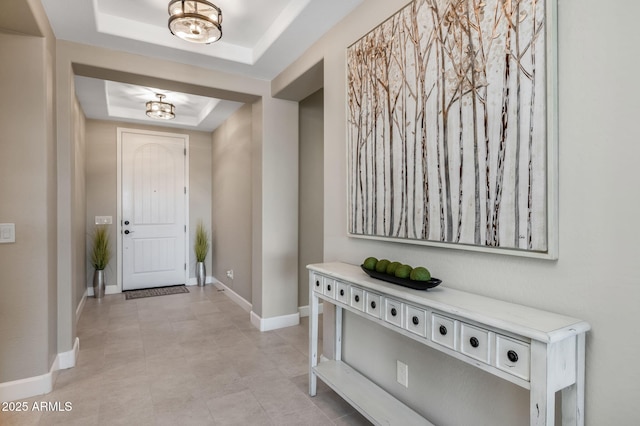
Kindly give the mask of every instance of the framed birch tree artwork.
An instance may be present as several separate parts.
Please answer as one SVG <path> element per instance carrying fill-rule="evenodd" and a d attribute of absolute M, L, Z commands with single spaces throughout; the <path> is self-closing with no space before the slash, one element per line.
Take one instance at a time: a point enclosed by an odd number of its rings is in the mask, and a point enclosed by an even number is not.
<path fill-rule="evenodd" d="M 347 48 L 348 196 L 348 234 L 352 236 L 546 258 L 557 258 L 557 117 L 555 9 L 557 0 L 415 0 Z"/>

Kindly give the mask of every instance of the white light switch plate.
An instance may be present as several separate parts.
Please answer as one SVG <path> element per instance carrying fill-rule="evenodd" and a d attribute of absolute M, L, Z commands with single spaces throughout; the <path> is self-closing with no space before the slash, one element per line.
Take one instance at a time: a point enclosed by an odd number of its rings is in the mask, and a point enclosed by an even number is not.
<path fill-rule="evenodd" d="M 95 224 L 97 225 L 101 225 L 112 224 L 112 216 L 95 216 Z"/>
<path fill-rule="evenodd" d="M 0 243 L 15 243 L 15 223 L 0 223 Z"/>

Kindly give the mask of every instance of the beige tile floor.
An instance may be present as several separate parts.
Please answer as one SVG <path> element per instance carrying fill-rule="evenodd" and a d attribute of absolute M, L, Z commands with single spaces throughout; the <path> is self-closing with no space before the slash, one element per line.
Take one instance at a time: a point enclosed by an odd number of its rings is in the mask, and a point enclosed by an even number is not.
<path fill-rule="evenodd" d="M 212 286 L 189 288 L 189 294 L 154 297 L 127 301 L 123 295 L 108 295 L 101 301 L 88 297 L 77 327 L 81 345 L 76 367 L 57 372 L 53 393 L 24 400 L 29 408 L 27 412 L 0 412 L 0 425 L 185 425 L 365 425 L 369 423 L 329 388 L 320 383 L 317 397 L 308 397 L 308 322 L 305 317 L 299 326 L 261 333 L 250 324 L 248 313 Z M 32 411 L 33 403 L 71 403 L 71 411 Z"/>

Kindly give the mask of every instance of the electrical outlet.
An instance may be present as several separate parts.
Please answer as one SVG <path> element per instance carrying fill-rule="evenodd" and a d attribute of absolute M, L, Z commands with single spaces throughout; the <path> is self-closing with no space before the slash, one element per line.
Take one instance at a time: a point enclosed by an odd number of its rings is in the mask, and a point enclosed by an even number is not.
<path fill-rule="evenodd" d="M 0 223 L 0 243 L 15 243 L 15 223 Z"/>
<path fill-rule="evenodd" d="M 233 280 L 234 278 L 234 272 L 233 270 L 230 270 L 226 271 L 226 273 L 227 277 Z"/>
<path fill-rule="evenodd" d="M 398 360 L 397 361 L 397 382 L 404 386 L 404 387 L 408 388 L 408 365 Z"/>

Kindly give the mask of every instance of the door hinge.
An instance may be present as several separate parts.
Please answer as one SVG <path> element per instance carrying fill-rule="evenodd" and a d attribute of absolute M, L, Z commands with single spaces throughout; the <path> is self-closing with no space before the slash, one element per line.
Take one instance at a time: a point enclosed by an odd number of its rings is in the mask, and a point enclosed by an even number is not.
<path fill-rule="evenodd" d="M 187 189 L 185 185 L 184 190 L 184 194 L 187 194 Z"/>
<path fill-rule="evenodd" d="M 187 154 L 187 151 L 185 147 L 184 149 L 184 156 L 188 155 Z"/>
<path fill-rule="evenodd" d="M 184 270 L 188 269 L 187 268 L 187 264 L 185 262 L 184 266 Z"/>
<path fill-rule="evenodd" d="M 184 232 L 186 233 L 187 232 L 187 228 L 185 224 L 184 226 Z"/>

